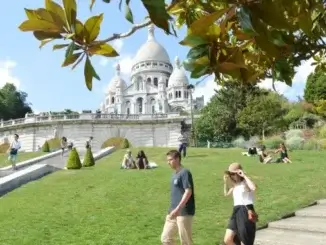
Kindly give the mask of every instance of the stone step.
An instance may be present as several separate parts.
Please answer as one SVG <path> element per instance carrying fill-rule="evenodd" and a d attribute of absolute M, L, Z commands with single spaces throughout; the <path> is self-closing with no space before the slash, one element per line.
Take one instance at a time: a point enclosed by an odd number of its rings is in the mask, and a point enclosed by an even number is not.
<path fill-rule="evenodd" d="M 316 245 L 326 245 L 326 234 L 313 232 L 306 232 L 300 231 L 286 230 L 271 228 L 260 230 L 256 233 L 255 245 L 307 245 L 311 244 Z"/>
<path fill-rule="evenodd" d="M 296 217 L 297 216 L 304 217 L 322 217 L 326 218 L 326 205 L 322 204 L 318 204 L 320 205 L 316 205 L 299 210 L 295 212 Z M 325 243 L 326 245 L 326 242 Z"/>
<path fill-rule="evenodd" d="M 273 222 L 269 223 L 268 227 L 272 228 L 281 229 L 293 230 L 307 232 L 316 232 L 325 233 L 326 235 L 326 218 L 308 217 L 303 217 L 297 216 L 299 217 L 294 217 Z"/>

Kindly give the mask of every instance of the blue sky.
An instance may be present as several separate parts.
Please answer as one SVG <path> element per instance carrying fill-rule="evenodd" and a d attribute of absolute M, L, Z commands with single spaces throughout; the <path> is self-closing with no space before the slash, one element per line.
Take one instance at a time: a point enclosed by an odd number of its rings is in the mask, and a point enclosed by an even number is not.
<path fill-rule="evenodd" d="M 39 42 L 33 37 L 32 33 L 23 33 L 18 30 L 19 24 L 26 19 L 24 8 L 29 8 L 33 9 L 44 6 L 44 0 L 22 0 L 18 1 L 3 1 L 0 19 L 1 23 L 5 23 L 0 42 L 0 86 L 7 82 L 12 82 L 18 85 L 20 89 L 28 93 L 28 101 L 32 103 L 33 109 L 37 111 L 58 111 L 67 108 L 79 111 L 85 109 L 96 110 L 104 97 L 104 91 L 115 72 L 112 66 L 119 60 L 123 73 L 126 78 L 134 56 L 139 48 L 147 39 L 147 29 L 141 30 L 129 37 L 111 44 L 120 51 L 120 57 L 116 59 L 93 58 L 93 64 L 101 78 L 101 81 L 94 80 L 93 91 L 88 91 L 84 84 L 83 65 L 73 70 L 61 67 L 64 55 L 63 51 L 57 51 L 53 52 L 51 43 L 39 50 Z M 101 38 L 105 38 L 115 33 L 127 32 L 132 25 L 125 20 L 116 3 L 106 4 L 98 0 L 92 12 L 89 11 L 89 0 L 78 0 L 78 18 L 84 21 L 91 15 L 104 13 L 104 19 L 101 29 Z M 172 63 L 175 56 L 179 56 L 181 60 L 185 58 L 188 48 L 177 45 L 184 35 L 184 30 L 180 30 L 178 38 L 166 35 L 156 28 L 155 34 L 156 38 L 168 51 Z M 301 66 L 294 82 L 294 86 L 290 88 L 281 84 L 277 85 L 277 89 L 291 99 L 302 93 L 307 75 L 312 71 L 309 61 Z M 205 95 L 207 101 L 213 94 L 213 90 L 216 86 L 212 79 L 208 79 L 196 88 L 195 95 Z M 138 1 L 131 1 L 134 15 L 135 23 L 142 22 L 146 13 Z M 261 86 L 271 88 L 270 81 L 265 81 Z"/>

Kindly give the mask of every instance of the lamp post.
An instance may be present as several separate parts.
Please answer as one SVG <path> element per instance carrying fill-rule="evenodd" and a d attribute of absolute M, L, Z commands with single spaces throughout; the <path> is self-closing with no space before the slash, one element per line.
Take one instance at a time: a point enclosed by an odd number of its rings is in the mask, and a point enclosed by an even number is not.
<path fill-rule="evenodd" d="M 195 88 L 194 85 L 190 84 L 187 87 L 187 89 L 190 94 L 190 105 L 191 109 L 190 107 L 191 119 L 191 133 L 193 141 L 193 144 L 196 148 L 197 146 L 197 145 L 195 133 L 194 123 L 193 106 L 193 99 L 192 95 Z"/>

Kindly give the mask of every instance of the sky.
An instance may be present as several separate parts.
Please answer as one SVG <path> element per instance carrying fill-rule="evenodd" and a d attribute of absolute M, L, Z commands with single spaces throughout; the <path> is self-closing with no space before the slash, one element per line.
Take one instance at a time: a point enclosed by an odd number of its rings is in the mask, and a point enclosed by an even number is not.
<path fill-rule="evenodd" d="M 147 39 L 147 29 L 139 30 L 131 36 L 124 39 L 117 40 L 110 43 L 121 55 L 116 58 L 106 58 L 96 57 L 92 58 L 92 62 L 98 74 L 101 78 L 101 82 L 94 79 L 93 90 L 89 92 L 85 85 L 82 65 L 73 70 L 61 67 L 64 57 L 64 51 L 53 51 L 51 43 L 39 50 L 39 43 L 30 32 L 22 32 L 17 28 L 26 18 L 24 8 L 34 9 L 44 6 L 44 0 L 22 0 L 18 1 L 3 1 L 0 13 L 0 23 L 5 23 L 3 33 L 5 33 L 0 40 L 0 88 L 7 82 L 14 83 L 19 89 L 28 93 L 28 100 L 35 112 L 56 111 L 71 109 L 76 111 L 87 110 L 96 110 L 104 99 L 106 89 L 115 72 L 114 66 L 118 62 L 120 63 L 122 74 L 127 81 L 130 73 L 133 58 L 141 46 Z M 116 3 L 106 4 L 98 0 L 91 13 L 89 9 L 89 0 L 77 0 L 78 6 L 78 18 L 83 21 L 92 15 L 104 13 L 104 19 L 101 28 L 100 38 L 104 39 L 115 33 L 127 32 L 131 27 L 131 23 L 124 19 L 124 13 L 120 12 Z M 277 91 L 292 100 L 296 99 L 298 95 L 302 96 L 307 76 L 314 70 L 310 61 L 306 61 L 298 69 L 291 88 L 282 83 L 275 84 Z M 169 54 L 172 64 L 176 55 L 182 60 L 186 57 L 188 48 L 177 44 L 185 36 L 185 30 L 179 30 L 178 37 L 168 36 L 162 31 L 156 28 L 155 33 L 156 39 L 165 47 Z M 214 90 L 218 88 L 212 77 L 208 77 L 195 88 L 194 96 L 205 95 L 205 104 L 215 94 Z M 135 24 L 142 22 L 147 13 L 138 1 L 131 1 Z M 272 88 L 271 80 L 265 80 L 260 86 L 266 88 Z M 190 80 L 194 84 L 199 80 Z"/>

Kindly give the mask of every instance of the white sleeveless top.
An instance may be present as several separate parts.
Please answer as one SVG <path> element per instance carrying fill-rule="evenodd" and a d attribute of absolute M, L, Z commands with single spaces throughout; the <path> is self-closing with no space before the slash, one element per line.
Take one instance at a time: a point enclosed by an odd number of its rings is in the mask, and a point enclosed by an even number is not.
<path fill-rule="evenodd" d="M 246 190 L 246 186 L 244 181 L 234 187 L 233 190 L 233 196 L 234 206 L 243 205 L 249 205 L 254 203 L 254 195 L 253 191 L 250 191 Z"/>

